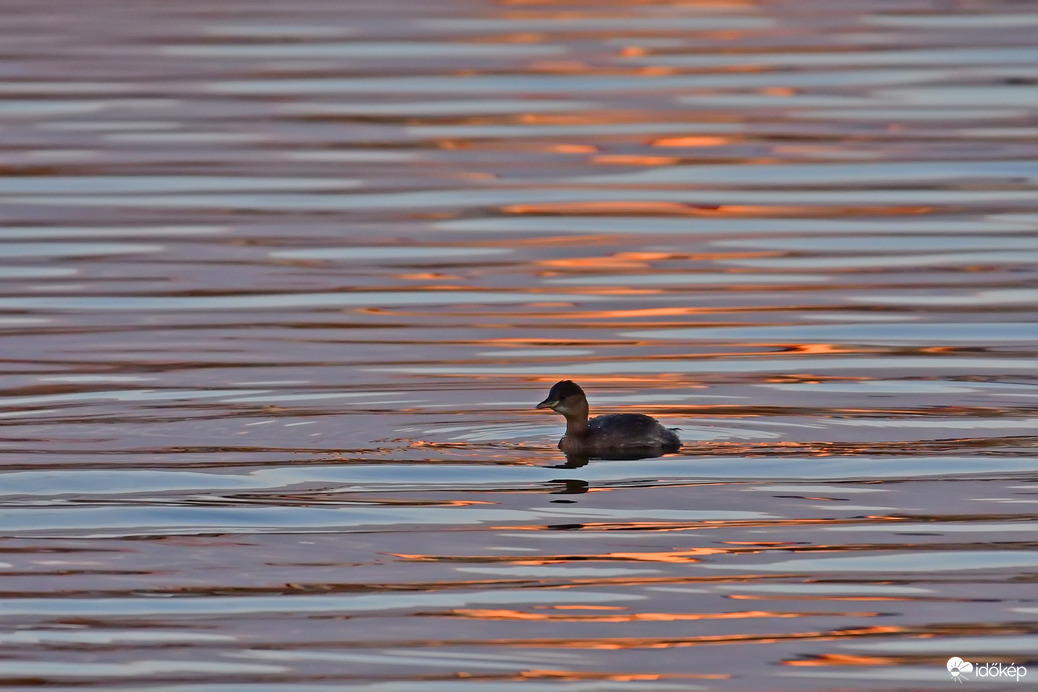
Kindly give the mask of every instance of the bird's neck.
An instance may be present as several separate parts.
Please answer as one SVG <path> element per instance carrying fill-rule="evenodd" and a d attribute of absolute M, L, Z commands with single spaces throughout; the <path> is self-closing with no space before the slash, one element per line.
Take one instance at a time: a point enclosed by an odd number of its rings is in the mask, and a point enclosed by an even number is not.
<path fill-rule="evenodd" d="M 565 416 L 567 422 L 566 435 L 573 437 L 583 437 L 587 436 L 589 432 L 588 409 L 587 404 L 585 403 L 574 410 L 566 413 Z"/>

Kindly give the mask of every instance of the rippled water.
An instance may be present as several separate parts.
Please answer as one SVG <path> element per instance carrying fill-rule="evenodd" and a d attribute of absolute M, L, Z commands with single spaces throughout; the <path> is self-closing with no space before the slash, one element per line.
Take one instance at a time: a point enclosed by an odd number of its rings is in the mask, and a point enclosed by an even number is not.
<path fill-rule="evenodd" d="M 951 686 L 946 660 L 1029 664 L 1038 676 L 1035 414 L 1036 15 L 1025 2 L 585 3 L 454 1 L 89 3 L 89 10 L 33 0 L 3 0 L 0 30 L 1 252 L 0 685 L 186 690 L 615 690 L 924 688 Z M 568 464 L 556 448 L 562 418 L 531 407 L 562 377 L 585 385 L 594 411 L 645 411 L 682 430 L 682 453 L 655 459 Z"/>

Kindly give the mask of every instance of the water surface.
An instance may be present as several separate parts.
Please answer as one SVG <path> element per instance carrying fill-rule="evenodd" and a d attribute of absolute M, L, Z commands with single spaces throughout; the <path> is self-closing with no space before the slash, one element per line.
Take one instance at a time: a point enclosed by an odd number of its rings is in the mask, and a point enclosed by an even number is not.
<path fill-rule="evenodd" d="M 1035 442 L 1036 163 L 1034 14 L 1018 3 L 519 3 L 483 1 L 94 3 L 74 21 L 56 4 L 8 0 L 0 33 L 0 205 L 0 576 L 0 684 L 59 689 L 266 690 L 579 690 L 916 689 L 950 685 L 947 659 L 1029 665 L 1038 674 Z M 581 382 L 596 412 L 644 411 L 681 430 L 682 452 L 661 458 L 568 464 L 556 448 L 561 418 L 531 407 L 562 377 Z"/>

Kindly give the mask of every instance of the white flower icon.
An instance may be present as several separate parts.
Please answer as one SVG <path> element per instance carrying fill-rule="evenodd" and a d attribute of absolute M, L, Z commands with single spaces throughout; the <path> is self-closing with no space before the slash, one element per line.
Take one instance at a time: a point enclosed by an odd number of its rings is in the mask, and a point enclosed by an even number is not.
<path fill-rule="evenodd" d="M 947 662 L 946 667 L 954 680 L 961 683 L 964 678 L 960 677 L 961 674 L 966 673 L 973 672 L 973 664 L 958 657 L 952 657 Z"/>

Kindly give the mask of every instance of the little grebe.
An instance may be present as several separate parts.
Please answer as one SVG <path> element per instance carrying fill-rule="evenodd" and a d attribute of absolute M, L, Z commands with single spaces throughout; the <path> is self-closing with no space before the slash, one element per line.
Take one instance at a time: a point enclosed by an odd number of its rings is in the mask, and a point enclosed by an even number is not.
<path fill-rule="evenodd" d="M 546 399 L 535 406 L 539 409 L 550 408 L 564 416 L 567 423 L 566 432 L 558 444 L 559 449 L 568 454 L 593 455 L 597 453 L 630 450 L 664 453 L 677 451 L 682 445 L 674 430 L 663 427 L 656 419 L 646 415 L 625 413 L 601 415 L 588 421 L 589 406 L 584 391 L 572 381 L 564 380 L 553 385 Z"/>

